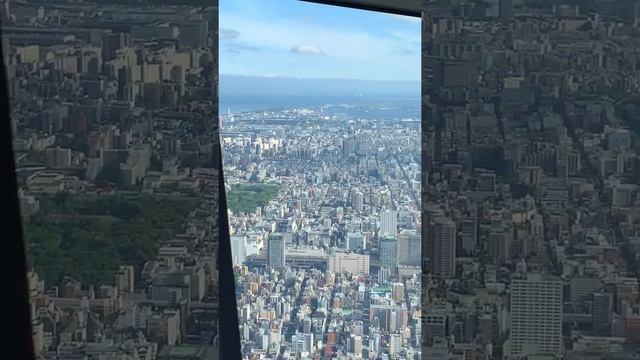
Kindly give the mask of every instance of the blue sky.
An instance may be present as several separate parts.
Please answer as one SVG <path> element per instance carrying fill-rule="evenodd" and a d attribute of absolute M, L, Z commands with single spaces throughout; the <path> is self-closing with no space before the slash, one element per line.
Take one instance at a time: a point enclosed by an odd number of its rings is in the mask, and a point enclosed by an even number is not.
<path fill-rule="evenodd" d="M 278 76 L 302 78 L 420 81 L 420 21 L 416 18 L 316 4 L 295 0 L 219 0 L 220 42 L 220 73 L 251 76 Z"/>

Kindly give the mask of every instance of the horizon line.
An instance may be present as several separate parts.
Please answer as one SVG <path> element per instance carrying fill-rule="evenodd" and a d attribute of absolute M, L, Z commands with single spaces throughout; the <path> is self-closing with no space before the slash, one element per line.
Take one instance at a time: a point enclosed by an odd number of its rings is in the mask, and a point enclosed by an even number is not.
<path fill-rule="evenodd" d="M 323 80 L 346 81 L 357 81 L 380 82 L 392 82 L 415 83 L 421 83 L 421 79 L 413 80 L 395 80 L 373 79 L 344 78 L 336 78 L 302 77 L 296 77 L 276 75 L 258 75 L 238 74 L 220 73 L 219 76 L 233 76 L 250 78 L 279 79 L 304 80 Z"/>

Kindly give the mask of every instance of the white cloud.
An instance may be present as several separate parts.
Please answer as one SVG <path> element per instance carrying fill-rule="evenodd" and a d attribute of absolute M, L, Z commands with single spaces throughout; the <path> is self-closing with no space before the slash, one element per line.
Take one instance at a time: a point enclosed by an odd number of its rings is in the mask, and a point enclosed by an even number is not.
<path fill-rule="evenodd" d="M 220 19 L 220 26 L 227 29 L 237 29 L 241 34 L 236 41 L 241 39 L 244 45 L 255 51 L 251 57 L 240 51 L 227 51 L 221 54 L 220 72 L 236 74 L 249 73 L 257 74 L 272 73 L 284 76 L 303 77 L 324 77 L 399 80 L 397 79 L 414 80 L 420 78 L 420 26 L 416 23 L 390 24 L 388 29 L 380 28 L 379 24 L 351 24 L 338 26 L 312 22 L 303 17 L 261 18 L 257 16 L 250 17 L 243 13 L 227 12 Z M 302 54 L 299 56 L 285 56 L 288 54 Z"/>
<path fill-rule="evenodd" d="M 290 49 L 290 53 L 301 54 L 322 55 L 324 55 L 324 52 L 319 48 L 315 46 L 311 45 L 296 45 Z"/>
<path fill-rule="evenodd" d="M 363 30 L 353 29 L 338 29 L 316 24 L 310 24 L 292 19 L 267 20 L 249 19 L 233 14 L 228 14 L 220 18 L 221 22 L 220 26 L 231 24 L 242 32 L 242 37 L 245 42 L 261 48 L 285 51 L 289 51 L 295 46 L 301 44 L 312 44 L 331 56 L 354 60 L 364 60 L 377 58 L 383 55 L 391 56 L 400 53 L 407 44 L 405 39 L 398 41 L 397 37 L 390 33 L 386 36 L 376 36 Z"/>

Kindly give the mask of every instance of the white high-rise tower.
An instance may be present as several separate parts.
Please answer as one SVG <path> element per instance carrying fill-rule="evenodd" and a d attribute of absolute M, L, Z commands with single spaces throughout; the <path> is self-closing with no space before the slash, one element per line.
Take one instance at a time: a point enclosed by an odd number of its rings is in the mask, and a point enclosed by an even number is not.
<path fill-rule="evenodd" d="M 562 298 L 563 286 L 561 280 L 551 277 L 546 277 L 541 274 L 530 274 L 526 280 L 513 280 L 511 287 L 511 326 L 509 354 L 514 357 L 535 353 L 560 354 L 562 350 Z"/>

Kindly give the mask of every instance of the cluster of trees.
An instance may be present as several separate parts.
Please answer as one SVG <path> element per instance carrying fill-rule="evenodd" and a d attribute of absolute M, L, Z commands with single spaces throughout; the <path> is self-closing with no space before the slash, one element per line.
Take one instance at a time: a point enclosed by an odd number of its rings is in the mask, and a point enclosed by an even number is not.
<path fill-rule="evenodd" d="M 154 258 L 161 243 L 181 230 L 183 222 L 191 211 L 197 207 L 199 201 L 195 198 L 151 195 L 79 195 L 59 194 L 52 197 L 41 198 L 41 211 L 32 217 L 25 226 L 25 242 L 29 263 L 49 285 L 58 285 L 64 276 L 71 276 L 85 283 L 94 284 L 110 284 L 113 280 L 114 273 L 120 265 L 129 264 L 133 265 L 139 270 L 145 262 Z"/>
<path fill-rule="evenodd" d="M 259 207 L 263 207 L 278 194 L 279 189 L 279 185 L 269 184 L 255 183 L 253 184 L 243 184 L 233 185 L 227 194 L 227 206 L 235 213 L 252 213 Z"/>

